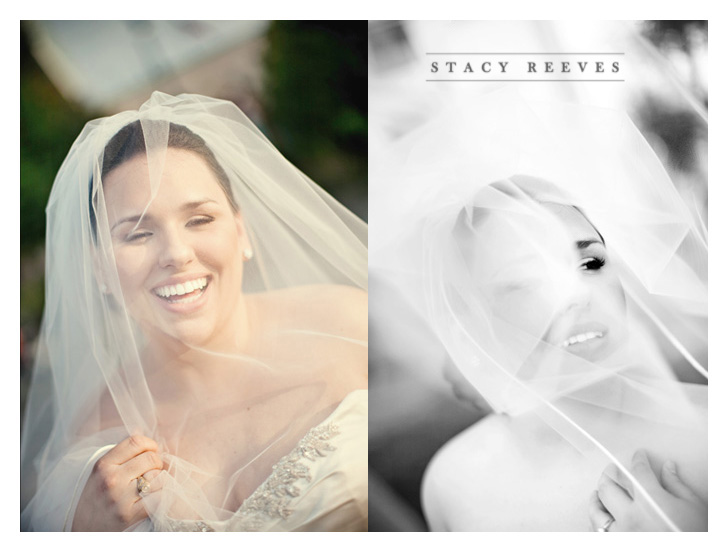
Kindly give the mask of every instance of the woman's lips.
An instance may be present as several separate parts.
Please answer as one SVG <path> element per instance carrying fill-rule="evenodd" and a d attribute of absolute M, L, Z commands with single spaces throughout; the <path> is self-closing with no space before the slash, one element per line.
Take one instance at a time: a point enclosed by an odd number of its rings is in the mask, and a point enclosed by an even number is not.
<path fill-rule="evenodd" d="M 588 325 L 590 326 L 576 328 L 572 329 L 569 336 L 560 343 L 560 347 L 569 352 L 580 355 L 593 352 L 603 347 L 607 342 L 608 330 L 600 325 Z"/>
<path fill-rule="evenodd" d="M 209 277 L 199 277 L 175 278 L 155 287 L 152 291 L 158 296 L 166 299 L 189 294 L 197 290 L 203 290 L 209 284 Z"/>
<path fill-rule="evenodd" d="M 589 332 L 580 333 L 573 335 L 567 339 L 563 341 L 561 345 L 563 348 L 567 348 L 590 341 L 603 338 L 604 333 L 600 331 L 587 331 Z"/>
<path fill-rule="evenodd" d="M 175 284 L 167 285 L 158 287 L 153 290 L 153 294 L 162 305 L 168 310 L 175 313 L 188 313 L 199 309 L 204 303 L 204 299 L 211 282 L 209 278 L 198 278 Z"/>

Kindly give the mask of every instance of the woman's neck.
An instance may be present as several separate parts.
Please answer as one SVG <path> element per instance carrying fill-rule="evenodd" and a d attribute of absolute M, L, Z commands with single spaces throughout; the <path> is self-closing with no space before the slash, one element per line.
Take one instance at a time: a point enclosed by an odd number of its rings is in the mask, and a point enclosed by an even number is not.
<path fill-rule="evenodd" d="M 157 331 L 150 335 L 147 345 L 142 355 L 142 363 L 152 386 L 158 387 L 164 395 L 193 393 L 198 394 L 203 388 L 216 388 L 219 383 L 227 380 L 231 370 L 238 369 L 240 365 L 251 360 L 256 346 L 258 329 L 257 316 L 253 301 L 241 301 L 230 317 L 222 326 L 223 330 L 204 343 L 186 343 L 163 332 Z"/>

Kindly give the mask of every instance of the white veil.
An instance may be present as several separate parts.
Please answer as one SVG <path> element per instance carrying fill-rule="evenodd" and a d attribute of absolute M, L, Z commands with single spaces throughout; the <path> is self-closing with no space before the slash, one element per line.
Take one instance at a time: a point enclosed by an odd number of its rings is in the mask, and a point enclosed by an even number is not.
<path fill-rule="evenodd" d="M 142 498 L 150 519 L 132 529 L 172 530 L 178 520 L 204 521 L 211 528 L 238 512 L 256 510 L 254 491 L 263 483 L 274 465 L 335 409 L 349 392 L 340 382 L 350 374 L 366 374 L 367 226 L 287 161 L 244 114 L 230 102 L 189 94 L 173 97 L 156 91 L 140 109 L 89 122 L 73 145 L 56 178 L 47 207 L 45 308 L 21 446 L 21 527 L 26 530 L 68 530 L 80 495 L 95 459 L 127 436 L 138 432 L 158 441 L 165 465 L 163 489 Z M 188 232 L 208 257 L 193 260 L 196 280 L 184 290 L 169 279 L 188 268 L 149 262 L 156 235 L 167 237 L 170 251 L 184 247 L 170 241 L 177 231 Z M 216 196 L 193 197 L 165 185 L 166 169 L 182 159 L 177 172 L 191 181 L 201 172 L 214 175 Z M 170 301 L 170 293 L 196 293 L 199 287 L 209 309 L 203 317 L 178 324 L 167 307 L 186 313 L 185 306 Z M 162 226 L 172 220 L 157 215 L 175 204 L 180 192 L 189 214 L 172 230 Z M 278 497 L 276 516 L 287 516 L 285 497 L 295 496 L 298 474 L 289 481 L 288 494 Z M 130 158 L 141 171 L 109 183 Z M 190 367 L 215 386 L 195 385 L 187 378 Z M 213 211 L 195 211 L 201 202 L 218 197 Z M 237 221 L 223 231 L 211 221 Z M 228 434 L 237 427 L 238 442 Z"/>
<path fill-rule="evenodd" d="M 378 163 L 370 184 L 372 236 L 370 270 L 395 284 L 435 332 L 459 371 L 497 413 L 519 416 L 537 416 L 581 454 L 589 468 L 593 488 L 606 464 L 614 462 L 637 488 L 628 463 L 635 450 L 643 447 L 657 460 L 675 459 L 687 482 L 707 501 L 707 384 L 707 372 L 707 232 L 699 214 L 684 203 L 653 151 L 625 113 L 568 103 L 525 101 L 513 90 L 505 89 L 458 104 L 403 138 Z M 680 530 L 680 522 L 642 489 L 651 510 L 669 529 Z M 567 220 L 575 221 L 586 239 L 576 236 Z M 602 288 L 601 277 L 595 274 L 609 274 L 609 285 Z M 601 271 L 605 248 L 608 265 Z M 584 490 L 585 510 L 590 487 Z M 576 255 L 575 241 L 584 252 Z"/>

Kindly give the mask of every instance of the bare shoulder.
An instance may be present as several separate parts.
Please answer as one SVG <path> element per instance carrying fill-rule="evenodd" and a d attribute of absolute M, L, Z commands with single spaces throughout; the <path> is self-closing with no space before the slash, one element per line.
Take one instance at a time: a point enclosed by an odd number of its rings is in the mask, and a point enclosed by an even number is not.
<path fill-rule="evenodd" d="M 511 531 L 582 530 L 580 515 L 585 507 L 582 500 L 587 498 L 592 487 L 585 486 L 583 457 L 535 416 L 523 415 L 515 418 L 501 415 L 489 415 L 460 434 L 445 445 L 433 459 L 425 475 L 423 486 L 423 503 L 428 522 L 433 530 L 446 531 Z M 587 479 L 592 484 L 597 478 L 593 476 Z"/>
<path fill-rule="evenodd" d="M 368 388 L 367 346 L 368 342 L 368 303 L 366 291 L 351 286 L 331 285 L 311 285 L 284 289 L 266 293 L 259 297 L 261 312 L 276 313 L 275 319 L 284 326 L 305 330 L 305 336 L 321 337 L 321 347 L 306 347 L 306 353 L 318 355 L 316 364 L 320 370 L 318 374 L 326 379 L 337 397 L 341 397 L 354 390 Z"/>
<path fill-rule="evenodd" d="M 422 493 L 423 508 L 430 528 L 434 531 L 451 531 L 456 529 L 456 521 L 462 520 L 466 514 L 463 510 L 473 504 L 470 494 L 476 489 L 481 493 L 484 488 L 490 489 L 489 494 L 494 495 L 496 491 L 493 486 L 497 479 L 493 475 L 503 473 L 500 465 L 513 447 L 513 440 L 510 417 L 493 414 L 485 417 L 446 443 L 435 455 L 428 466 L 423 480 Z M 488 505 L 482 494 L 479 501 L 482 515 L 487 512 Z"/>
<path fill-rule="evenodd" d="M 300 323 L 310 329 L 324 332 L 348 339 L 366 341 L 368 329 L 368 296 L 366 291 L 352 286 L 336 285 L 311 285 L 288 288 L 266 294 L 265 302 L 269 305 L 274 305 L 277 312 L 290 321 Z"/>

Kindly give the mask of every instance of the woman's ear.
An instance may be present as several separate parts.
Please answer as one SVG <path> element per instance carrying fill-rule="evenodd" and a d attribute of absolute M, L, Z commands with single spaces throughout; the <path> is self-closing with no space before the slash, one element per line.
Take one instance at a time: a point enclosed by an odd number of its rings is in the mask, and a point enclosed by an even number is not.
<path fill-rule="evenodd" d="M 111 281 L 107 272 L 102 265 L 102 262 L 96 251 L 93 254 L 93 267 L 94 277 L 101 293 L 106 295 L 111 293 L 109 282 Z"/>
<path fill-rule="evenodd" d="M 234 215 L 237 232 L 243 259 L 247 261 L 253 257 L 253 252 L 250 240 L 240 212 L 239 212 Z"/>

